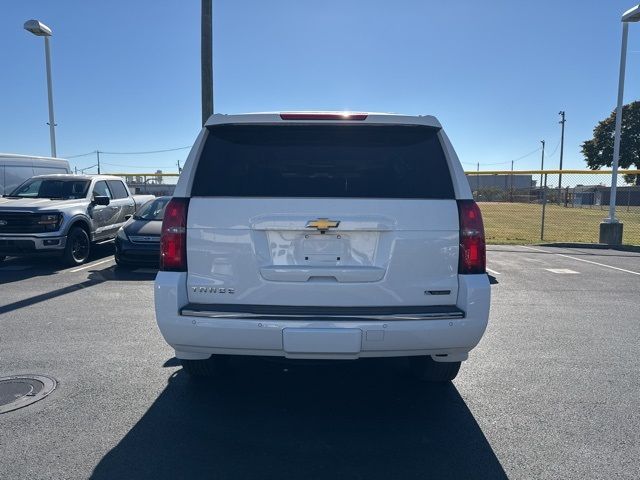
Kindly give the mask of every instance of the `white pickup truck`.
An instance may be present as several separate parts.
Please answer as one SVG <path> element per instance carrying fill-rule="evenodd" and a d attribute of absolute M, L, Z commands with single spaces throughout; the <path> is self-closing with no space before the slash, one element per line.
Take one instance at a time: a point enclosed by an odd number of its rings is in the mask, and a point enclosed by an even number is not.
<path fill-rule="evenodd" d="M 455 152 L 441 126 L 434 117 L 363 113 L 302 112 L 211 116 L 197 139 L 164 216 L 161 243 L 161 269 L 155 281 L 155 307 L 158 326 L 188 374 L 209 376 L 221 368 L 227 355 L 279 356 L 294 359 L 355 359 L 365 357 L 407 357 L 421 380 L 451 381 L 481 338 L 489 321 L 490 285 L 485 269 L 485 241 L 481 216 Z"/>

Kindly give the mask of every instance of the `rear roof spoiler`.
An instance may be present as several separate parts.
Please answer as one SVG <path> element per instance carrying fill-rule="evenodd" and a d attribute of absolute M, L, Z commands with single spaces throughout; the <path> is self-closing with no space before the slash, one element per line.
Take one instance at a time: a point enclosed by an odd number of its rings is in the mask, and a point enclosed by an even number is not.
<path fill-rule="evenodd" d="M 441 123 L 433 116 L 417 116 L 370 112 L 272 112 L 237 114 L 230 115 L 224 114 L 213 114 L 206 123 L 206 127 L 228 124 L 296 123 L 300 122 L 319 123 L 343 123 L 376 124 L 418 125 L 441 129 Z"/>

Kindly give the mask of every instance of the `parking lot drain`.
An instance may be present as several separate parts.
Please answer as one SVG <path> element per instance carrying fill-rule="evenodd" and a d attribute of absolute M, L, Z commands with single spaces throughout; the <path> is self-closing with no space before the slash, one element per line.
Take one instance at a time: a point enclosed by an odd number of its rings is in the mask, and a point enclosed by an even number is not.
<path fill-rule="evenodd" d="M 32 375 L 19 375 L 7 377 L 0 377 L 0 414 L 9 412 L 32 404 L 44 398 L 56 388 L 57 383 L 53 378 L 41 375 Z"/>

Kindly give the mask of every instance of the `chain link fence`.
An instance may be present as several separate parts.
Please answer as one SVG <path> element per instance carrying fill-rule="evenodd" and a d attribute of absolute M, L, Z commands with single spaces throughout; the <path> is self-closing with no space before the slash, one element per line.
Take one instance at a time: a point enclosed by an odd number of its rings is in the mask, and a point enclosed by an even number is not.
<path fill-rule="evenodd" d="M 555 171 L 534 171 L 467 172 L 467 177 L 474 197 L 479 204 L 483 215 L 488 243 L 527 243 L 548 242 L 599 243 L 599 225 L 609 214 L 612 175 L 610 171 L 573 170 Z M 640 245 L 640 170 L 620 171 L 617 180 L 616 217 L 623 224 L 623 244 Z"/>

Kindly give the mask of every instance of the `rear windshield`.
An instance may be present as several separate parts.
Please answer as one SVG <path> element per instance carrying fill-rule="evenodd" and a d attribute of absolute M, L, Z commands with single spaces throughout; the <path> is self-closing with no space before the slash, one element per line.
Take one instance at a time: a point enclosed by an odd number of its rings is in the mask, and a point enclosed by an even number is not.
<path fill-rule="evenodd" d="M 152 221 L 154 220 L 159 221 L 163 221 L 164 212 L 167 204 L 171 197 L 161 197 L 149 201 L 142 206 L 140 208 L 134 216 L 135 219 Z"/>
<path fill-rule="evenodd" d="M 329 125 L 226 125 L 210 127 L 195 174 L 191 196 L 258 197 L 318 197 L 451 199 L 455 197 L 447 163 L 435 129 L 421 126 Z"/>
<path fill-rule="evenodd" d="M 33 178 L 25 182 L 14 190 L 8 197 L 29 198 L 69 199 L 78 199 L 86 196 L 89 185 L 89 180 L 69 180 L 49 179 Z"/>

